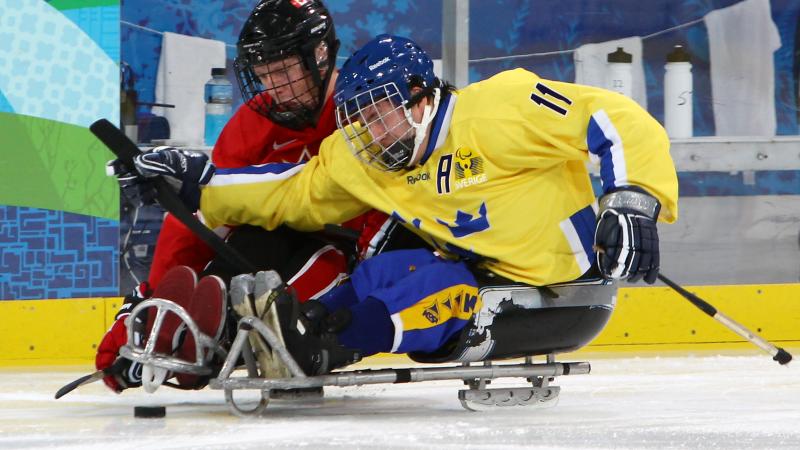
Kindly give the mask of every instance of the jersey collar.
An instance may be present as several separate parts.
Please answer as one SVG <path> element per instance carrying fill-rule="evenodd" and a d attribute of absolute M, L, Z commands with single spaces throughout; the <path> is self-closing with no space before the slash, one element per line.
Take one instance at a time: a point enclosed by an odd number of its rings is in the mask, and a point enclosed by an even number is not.
<path fill-rule="evenodd" d="M 433 121 L 427 146 L 418 164 L 423 165 L 434 151 L 443 145 L 448 135 L 453 112 L 457 97 L 448 92 L 441 101 L 440 105 Z"/>

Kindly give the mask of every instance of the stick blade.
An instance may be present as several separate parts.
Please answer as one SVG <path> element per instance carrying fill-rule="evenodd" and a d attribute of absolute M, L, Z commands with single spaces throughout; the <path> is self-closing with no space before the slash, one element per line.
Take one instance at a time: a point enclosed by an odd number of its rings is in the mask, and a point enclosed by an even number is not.
<path fill-rule="evenodd" d="M 80 386 L 86 384 L 96 381 L 100 379 L 104 376 L 103 371 L 97 371 L 95 373 L 83 376 L 69 383 L 58 390 L 55 395 L 55 399 L 58 399 L 62 397 L 75 389 Z"/>
<path fill-rule="evenodd" d="M 789 363 L 793 358 L 793 356 L 785 350 L 782 348 L 778 348 L 778 352 L 777 353 L 773 358 L 773 360 L 777 361 L 780 365 L 785 365 Z"/>

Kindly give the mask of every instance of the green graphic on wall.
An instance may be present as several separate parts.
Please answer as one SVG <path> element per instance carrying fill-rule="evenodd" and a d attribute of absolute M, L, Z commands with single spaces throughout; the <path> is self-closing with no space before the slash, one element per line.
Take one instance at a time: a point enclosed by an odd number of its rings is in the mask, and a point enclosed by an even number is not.
<path fill-rule="evenodd" d="M 0 190 L 0 205 L 25 206 L 64 211 L 117 220 L 119 212 L 119 191 L 115 180 L 104 175 L 104 163 L 114 157 L 86 128 L 45 119 L 0 112 L 0 178 L 2 186 Z"/>

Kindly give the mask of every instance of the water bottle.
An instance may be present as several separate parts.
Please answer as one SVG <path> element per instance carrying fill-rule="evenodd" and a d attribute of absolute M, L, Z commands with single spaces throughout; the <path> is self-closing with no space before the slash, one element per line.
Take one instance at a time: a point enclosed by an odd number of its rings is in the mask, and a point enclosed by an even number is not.
<path fill-rule="evenodd" d="M 632 55 L 625 52 L 622 47 L 617 47 L 616 51 L 607 55 L 608 70 L 607 77 L 607 88 L 612 91 L 617 92 L 630 98 L 632 98 L 633 69 L 632 64 Z"/>
<path fill-rule="evenodd" d="M 214 146 L 219 135 L 232 114 L 233 87 L 226 77 L 226 72 L 225 68 L 212 68 L 211 73 L 212 77 L 205 85 L 205 128 L 204 137 L 205 145 L 210 146 Z"/>
<path fill-rule="evenodd" d="M 693 82 L 691 70 L 690 56 L 681 45 L 676 45 L 673 51 L 667 55 L 667 62 L 665 66 L 664 93 L 665 128 L 670 138 L 688 138 L 693 136 Z"/>

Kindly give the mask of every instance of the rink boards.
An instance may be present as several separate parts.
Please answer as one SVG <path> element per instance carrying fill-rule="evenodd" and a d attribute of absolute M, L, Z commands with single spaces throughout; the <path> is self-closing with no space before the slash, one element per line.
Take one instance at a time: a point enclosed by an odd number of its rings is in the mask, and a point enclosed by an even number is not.
<path fill-rule="evenodd" d="M 93 362 L 97 344 L 105 331 L 109 328 L 121 303 L 121 297 L 83 299 L 6 301 L 0 302 L 0 357 L 0 366 L 89 364 Z M 608 325 L 594 341 L 582 351 L 625 354 L 638 353 L 656 354 L 660 352 L 685 353 L 702 350 L 752 349 L 751 345 L 700 311 L 667 287 L 633 287 L 620 289 L 616 309 Z M 800 284 L 767 284 L 759 285 L 693 286 L 687 287 L 726 314 L 777 345 L 791 348 L 800 346 Z"/>

